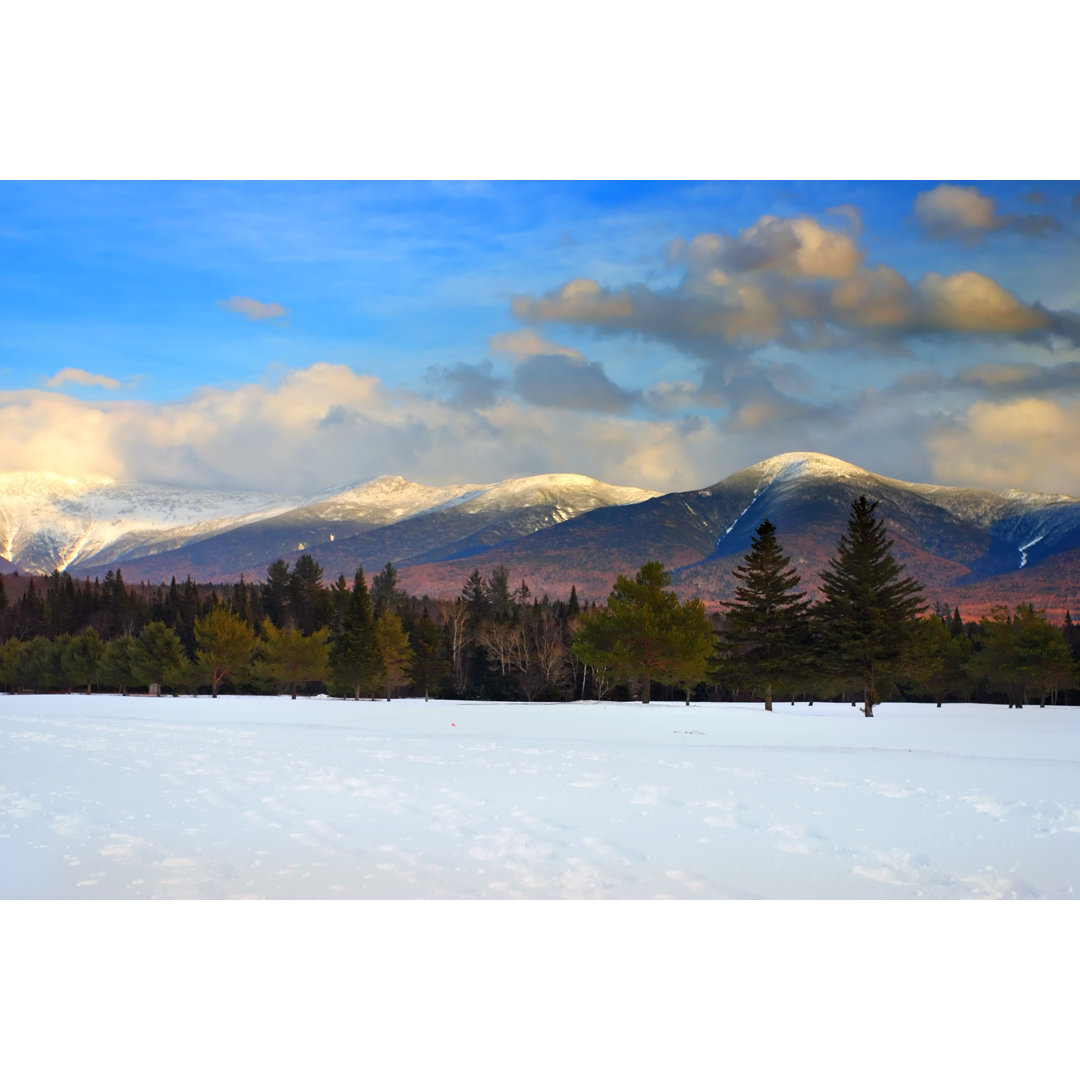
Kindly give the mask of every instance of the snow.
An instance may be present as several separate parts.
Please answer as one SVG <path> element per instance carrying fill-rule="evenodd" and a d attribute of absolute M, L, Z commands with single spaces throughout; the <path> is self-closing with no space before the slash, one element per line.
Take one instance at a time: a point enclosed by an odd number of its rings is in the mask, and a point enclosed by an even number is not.
<path fill-rule="evenodd" d="M 807 476 L 832 479 L 844 479 L 849 480 L 874 475 L 846 461 L 821 453 L 802 451 L 785 453 L 766 459 L 753 468 L 759 470 L 769 483 L 794 481 Z"/>
<path fill-rule="evenodd" d="M 1019 568 L 1023 568 L 1026 566 L 1028 557 L 1027 550 L 1045 538 L 1041 535 L 1024 544 L 1020 545 L 1018 549 L 1020 556 Z"/>
<path fill-rule="evenodd" d="M 884 704 L 872 720 L 846 704 L 778 704 L 772 715 L 752 704 L 603 703 L 535 704 L 220 697 L 0 696 L 0 898 L 457 898 L 779 899 L 1073 898 L 1080 889 L 1080 709 Z"/>
<path fill-rule="evenodd" d="M 135 483 L 119 483 L 104 477 L 74 478 L 44 473 L 0 473 L 0 555 L 25 571 L 44 574 L 106 564 L 111 561 L 160 553 L 249 524 L 295 511 L 330 521 L 341 517 L 378 526 L 463 504 L 471 511 L 507 509 L 556 502 L 560 521 L 599 506 L 636 504 L 659 493 L 634 487 L 616 487 L 576 474 L 549 474 L 483 485 L 471 484 L 431 487 L 396 476 L 383 476 L 361 483 L 325 489 L 307 497 L 260 492 L 211 491 Z"/>
<path fill-rule="evenodd" d="M 294 509 L 300 500 L 261 492 L 216 491 L 131 483 L 119 483 L 103 477 L 73 478 L 44 473 L 0 473 L 0 555 L 29 572 L 44 573 L 67 569 L 100 555 L 111 557 L 162 550 Z"/>

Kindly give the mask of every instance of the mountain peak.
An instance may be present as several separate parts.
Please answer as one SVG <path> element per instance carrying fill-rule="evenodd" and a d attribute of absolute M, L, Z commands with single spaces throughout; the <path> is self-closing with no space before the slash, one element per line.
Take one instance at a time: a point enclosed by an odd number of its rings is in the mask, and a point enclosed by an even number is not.
<path fill-rule="evenodd" d="M 785 453 L 763 460 L 756 468 L 761 470 L 768 483 L 780 478 L 787 479 L 808 476 L 831 478 L 854 478 L 867 475 L 866 471 L 848 462 L 822 453 L 803 451 Z"/>

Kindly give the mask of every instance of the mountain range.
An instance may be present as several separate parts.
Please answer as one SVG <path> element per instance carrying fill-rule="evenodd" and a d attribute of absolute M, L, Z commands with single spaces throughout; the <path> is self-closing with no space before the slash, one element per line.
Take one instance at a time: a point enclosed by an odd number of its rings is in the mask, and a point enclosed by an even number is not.
<path fill-rule="evenodd" d="M 639 488 L 614 487 L 581 475 L 557 474 L 486 484 L 428 487 L 397 476 L 298 497 L 254 492 L 214 492 L 26 473 L 0 475 L 0 571 L 48 574 L 57 569 L 90 578 L 119 567 L 128 581 L 164 582 L 189 576 L 203 583 L 263 579 L 269 562 L 309 552 L 331 580 L 362 565 L 369 574 L 393 561 L 403 587 L 420 596 L 455 597 L 474 567 L 487 576 L 500 563 L 509 567 L 512 585 L 523 579 L 535 595 L 566 596 L 574 584 L 581 598 L 603 600 L 619 572 L 631 573 L 652 558 L 670 568 L 679 593 L 700 596 L 710 607 L 730 597 L 734 583 L 730 572 L 745 555 L 757 526 L 767 517 L 810 591 L 845 528 L 852 501 L 863 493 L 877 502 L 899 561 L 925 585 L 928 601 L 960 607 L 965 617 L 978 617 L 996 603 L 1032 602 L 1055 617 L 1080 610 L 1080 500 L 1067 495 L 926 485 L 891 479 L 819 453 L 790 453 L 767 459 L 701 490 L 663 494 Z"/>

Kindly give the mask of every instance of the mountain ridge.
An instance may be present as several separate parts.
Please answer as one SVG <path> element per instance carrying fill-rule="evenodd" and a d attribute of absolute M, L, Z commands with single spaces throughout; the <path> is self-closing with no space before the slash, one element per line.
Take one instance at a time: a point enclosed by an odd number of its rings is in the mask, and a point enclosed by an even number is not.
<path fill-rule="evenodd" d="M 416 593 L 453 598 L 474 566 L 487 574 L 501 562 L 539 594 L 565 595 L 576 584 L 580 596 L 602 601 L 618 572 L 630 573 L 652 558 L 671 569 L 675 588 L 717 606 L 731 596 L 731 571 L 745 553 L 761 520 L 768 517 L 810 592 L 844 530 L 852 499 L 863 493 L 877 501 L 898 558 L 926 585 L 929 598 L 978 610 L 1021 596 L 1056 613 L 1080 609 L 1080 499 L 1061 494 L 916 483 L 872 473 L 844 460 L 811 451 L 792 451 L 765 459 L 704 488 L 668 493 L 610 485 L 579 474 L 543 474 L 486 484 L 424 485 L 400 476 L 385 476 L 293 497 L 264 492 L 214 492 L 32 474 L 0 474 L 0 557 L 24 572 L 49 573 L 56 569 L 91 577 L 119 567 L 127 579 L 166 583 L 172 576 L 205 581 L 261 580 L 270 562 L 308 552 L 324 567 L 325 580 L 394 562 L 403 586 Z"/>

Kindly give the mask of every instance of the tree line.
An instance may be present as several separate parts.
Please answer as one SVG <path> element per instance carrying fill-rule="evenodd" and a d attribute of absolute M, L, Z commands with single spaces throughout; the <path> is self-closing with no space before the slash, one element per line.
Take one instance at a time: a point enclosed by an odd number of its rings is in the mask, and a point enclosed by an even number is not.
<path fill-rule="evenodd" d="M 770 711 L 778 697 L 859 701 L 867 716 L 883 697 L 923 700 L 996 700 L 1015 705 L 1064 701 L 1077 685 L 1080 633 L 1067 612 L 1064 628 L 1055 627 L 1029 605 L 995 609 L 979 622 L 964 622 L 957 609 L 927 612 L 922 587 L 897 564 L 875 504 L 864 497 L 853 502 L 848 525 L 811 601 L 768 519 L 761 523 L 744 558 L 734 570 L 734 599 L 711 615 L 698 598 L 680 601 L 662 564 L 647 562 L 633 578 L 619 574 L 606 603 L 581 605 L 574 588 L 566 600 L 534 597 L 524 581 L 512 589 L 506 566 L 497 566 L 486 579 L 475 569 L 453 601 L 411 596 L 399 587 L 397 571 L 390 562 L 368 582 L 363 568 L 326 586 L 322 569 L 308 553 L 269 565 L 265 583 L 219 587 L 172 581 L 169 587 L 127 586 L 118 570 L 92 582 L 75 581 L 65 572 L 29 582 L 10 602 L 0 577 L 0 687 L 12 691 L 226 692 L 439 697 L 499 700 L 638 699 L 759 700 Z"/>
<path fill-rule="evenodd" d="M 412 597 L 399 587 L 397 570 L 390 562 L 369 581 L 359 566 L 351 582 L 343 576 L 326 586 L 321 566 L 308 554 L 301 554 L 291 568 L 283 558 L 269 565 L 264 584 L 240 583 L 223 588 L 172 581 L 168 587 L 127 586 L 120 571 L 110 571 L 103 581 L 76 581 L 65 572 L 26 582 L 19 597 L 9 599 L 0 577 L 0 689 L 61 692 L 71 690 L 167 693 L 326 693 L 354 697 L 415 695 L 464 698 L 562 700 L 572 695 L 577 665 L 570 652 L 573 620 L 581 612 L 574 589 L 566 602 L 533 597 L 525 581 L 511 590 L 508 569 L 498 566 L 487 580 L 474 570 L 454 600 Z"/>

